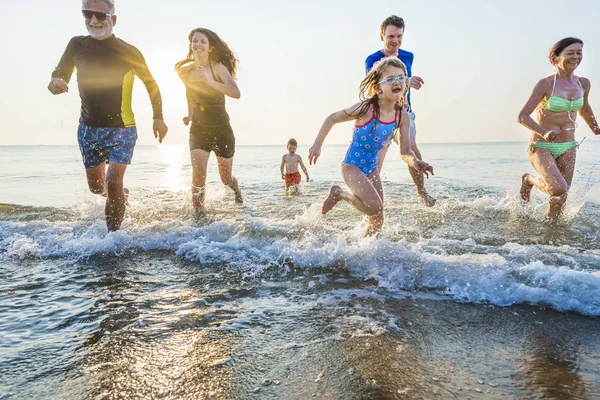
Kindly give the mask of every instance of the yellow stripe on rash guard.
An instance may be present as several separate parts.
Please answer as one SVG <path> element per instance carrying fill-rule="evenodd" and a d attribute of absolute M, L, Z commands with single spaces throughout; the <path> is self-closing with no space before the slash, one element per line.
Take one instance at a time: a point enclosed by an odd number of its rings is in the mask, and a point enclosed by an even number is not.
<path fill-rule="evenodd" d="M 133 85 L 135 77 L 133 70 L 129 70 L 125 75 L 123 79 L 122 91 L 121 108 L 121 116 L 125 127 L 130 127 L 135 126 L 135 121 L 134 114 L 132 108 L 132 95 Z"/>

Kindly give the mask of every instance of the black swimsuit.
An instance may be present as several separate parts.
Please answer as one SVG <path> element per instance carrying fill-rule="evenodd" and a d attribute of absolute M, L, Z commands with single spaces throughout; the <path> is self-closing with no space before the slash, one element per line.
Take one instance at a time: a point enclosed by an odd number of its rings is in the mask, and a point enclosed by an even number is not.
<path fill-rule="evenodd" d="M 188 68 L 182 68 L 179 72 L 180 77 L 186 86 L 186 93 L 193 102 L 192 119 L 189 142 L 190 146 L 190 150 L 199 149 L 209 152 L 213 151 L 218 157 L 227 158 L 233 157 L 235 152 L 235 138 L 230 123 L 229 116 L 225 108 L 225 95 L 203 82 L 189 82 L 189 76 L 193 69 L 193 65 Z M 210 68 L 213 79 L 215 79 L 211 65 Z"/>

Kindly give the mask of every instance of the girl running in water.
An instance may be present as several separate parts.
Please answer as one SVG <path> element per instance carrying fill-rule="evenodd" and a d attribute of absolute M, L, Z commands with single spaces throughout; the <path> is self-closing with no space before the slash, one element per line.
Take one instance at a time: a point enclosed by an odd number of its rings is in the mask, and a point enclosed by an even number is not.
<path fill-rule="evenodd" d="M 309 152 L 308 160 L 311 165 L 316 162 L 320 155 L 322 145 L 327 135 L 334 125 L 338 123 L 354 120 L 355 124 L 352 140 L 342 164 L 342 176 L 350 191 L 346 191 L 337 185 L 333 185 L 327 198 L 323 204 L 322 211 L 324 215 L 341 200 L 347 201 L 368 217 L 368 227 L 364 236 L 372 236 L 379 232 L 383 224 L 383 191 L 378 169 L 378 158 L 382 149 L 387 148 L 398 131 L 400 136 L 395 138 L 399 142 L 401 157 L 409 166 L 426 175 L 433 174 L 433 168 L 425 162 L 419 160 L 412 151 L 409 137 L 410 117 L 402 105 L 406 104 L 408 74 L 405 66 L 397 57 L 387 57 L 376 63 L 361 83 L 359 96 L 362 101 L 346 109 L 336 112 L 326 118 Z"/>
<path fill-rule="evenodd" d="M 235 139 L 225 107 L 225 96 L 240 99 L 240 91 L 234 79 L 238 61 L 232 50 L 216 33 L 204 28 L 196 28 L 189 34 L 189 50 L 187 58 L 177 63 L 175 69 L 185 86 L 188 106 L 188 115 L 182 119 L 186 126 L 191 122 L 189 143 L 190 147 L 192 167 L 192 203 L 198 215 L 204 215 L 205 186 L 208 160 L 212 150 L 217 157 L 218 169 L 222 183 L 234 190 L 235 202 L 241 204 L 243 200 L 237 179 L 232 175 L 232 166 L 235 149 Z"/>
<path fill-rule="evenodd" d="M 600 128 L 588 100 L 590 89 L 590 80 L 573 74 L 583 59 L 582 51 L 583 43 L 580 39 L 570 37 L 561 40 L 554 45 L 550 52 L 549 59 L 556 69 L 555 74 L 541 79 L 534 88 L 532 93 L 519 114 L 518 121 L 531 131 L 528 154 L 531 163 L 541 177 L 534 177 L 526 173 L 522 177 L 520 194 L 524 201 L 529 201 L 531 191 L 534 186 L 551 196 L 546 218 L 552 221 L 557 220 L 561 214 L 574 173 L 578 143 L 575 139 L 576 120 L 578 112 L 596 136 L 600 133 Z M 530 116 L 534 110 L 537 111 L 537 122 Z"/>

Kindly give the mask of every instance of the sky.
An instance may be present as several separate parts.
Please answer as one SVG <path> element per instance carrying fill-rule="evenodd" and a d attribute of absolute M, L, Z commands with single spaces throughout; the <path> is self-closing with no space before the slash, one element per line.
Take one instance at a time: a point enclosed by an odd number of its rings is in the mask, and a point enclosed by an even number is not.
<path fill-rule="evenodd" d="M 358 87 L 364 75 L 364 58 L 382 48 L 378 26 L 387 16 L 395 14 L 404 18 L 406 26 L 402 48 L 416 53 L 412 72 L 425 80 L 424 88 L 412 94 L 413 107 L 417 115 L 417 141 L 422 143 L 528 141 L 528 131 L 516 122 L 517 115 L 538 80 L 554 72 L 547 58 L 549 50 L 556 41 L 567 36 L 580 37 L 584 42 L 584 60 L 576 72 L 592 81 L 590 103 L 600 116 L 600 39 L 597 31 L 600 2 L 593 0 L 572 0 L 568 2 L 552 0 L 421 0 L 413 2 L 337 0 L 232 0 L 211 2 L 180 0 L 117 0 L 115 35 L 141 49 L 162 92 L 165 121 L 170 129 L 165 144 L 188 144 L 188 128 L 181 122 L 187 111 L 184 88 L 172 66 L 187 55 L 189 31 L 197 27 L 209 28 L 219 34 L 236 53 L 240 61 L 237 81 L 242 94 L 240 99 L 227 99 L 227 107 L 238 145 L 267 144 L 284 146 L 289 137 L 295 137 L 302 146 L 311 144 L 327 115 L 358 102 Z M 71 37 L 87 34 L 79 0 L 1 0 L 0 47 L 2 56 L 0 83 L 4 95 L 0 96 L 0 145 L 75 145 L 80 103 L 74 77 L 68 94 L 53 96 L 46 90 L 51 74 Z M 151 106 L 143 84 L 136 79 L 133 103 L 138 129 L 138 144 L 154 144 Z M 352 134 L 352 122 L 334 126 L 326 142 L 332 144 L 347 144 Z M 581 120 L 578 138 L 592 134 Z"/>

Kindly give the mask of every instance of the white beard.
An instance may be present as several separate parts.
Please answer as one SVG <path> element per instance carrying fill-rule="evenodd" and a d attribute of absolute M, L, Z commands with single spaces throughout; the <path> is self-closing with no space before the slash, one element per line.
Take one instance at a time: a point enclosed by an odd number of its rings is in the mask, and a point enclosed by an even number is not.
<path fill-rule="evenodd" d="M 86 23 L 86 27 L 91 37 L 98 40 L 104 40 L 108 38 L 112 35 L 112 26 L 109 22 L 108 24 L 104 25 L 101 27 L 93 27 Z"/>

